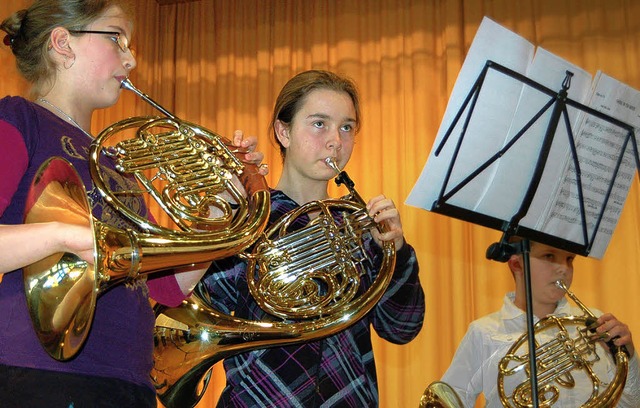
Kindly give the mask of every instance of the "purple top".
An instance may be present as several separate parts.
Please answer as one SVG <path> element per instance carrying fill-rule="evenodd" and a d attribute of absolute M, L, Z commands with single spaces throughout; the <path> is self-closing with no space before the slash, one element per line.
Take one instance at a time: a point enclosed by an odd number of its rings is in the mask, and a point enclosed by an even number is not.
<path fill-rule="evenodd" d="M 0 364 L 116 378 L 153 388 L 149 375 L 152 363 L 154 315 L 149 302 L 149 289 L 143 280 L 118 285 L 98 297 L 95 315 L 87 341 L 77 356 L 70 361 L 60 362 L 49 356 L 38 340 L 27 309 L 21 269 L 4 275 L 0 284 Z M 52 156 L 58 156 L 68 160 L 79 174 L 88 190 L 89 201 L 95 218 L 121 229 L 129 228 L 137 229 L 107 204 L 93 186 L 87 160 L 91 139 L 80 130 L 43 108 L 20 97 L 6 97 L 0 100 L 0 153 L 0 224 L 23 224 L 26 197 L 34 175 L 42 163 Z M 153 280 L 151 296 L 173 305 L 184 297 L 173 275 Z M 122 178 L 114 169 L 108 182 L 114 190 L 120 190 L 132 181 Z M 142 215 L 148 214 L 142 199 L 133 198 L 128 205 Z"/>

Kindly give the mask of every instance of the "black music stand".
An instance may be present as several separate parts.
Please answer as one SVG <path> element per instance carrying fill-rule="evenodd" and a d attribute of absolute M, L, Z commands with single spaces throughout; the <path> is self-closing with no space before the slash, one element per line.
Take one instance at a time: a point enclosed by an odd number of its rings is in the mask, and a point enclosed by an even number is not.
<path fill-rule="evenodd" d="M 455 116 L 450 126 L 434 152 L 436 157 L 448 142 L 455 143 L 455 148 L 439 194 L 432 206 L 431 211 L 502 231 L 503 235 L 500 242 L 492 244 L 488 249 L 486 255 L 488 259 L 505 262 L 514 254 L 523 254 L 526 297 L 526 314 L 530 360 L 530 374 L 533 406 L 538 408 L 537 372 L 535 350 L 535 338 L 531 300 L 529 249 L 531 240 L 586 256 L 590 252 L 611 198 L 613 188 L 620 171 L 624 155 L 631 143 L 635 160 L 636 169 L 640 168 L 640 160 L 633 127 L 625 123 L 568 98 L 568 91 L 573 73 L 567 71 L 560 90 L 554 91 L 508 68 L 489 60 L 485 65 L 474 85 Z M 548 102 L 500 149 L 460 181 L 452 182 L 451 177 L 481 90 L 489 71 L 505 75 L 548 96 Z M 540 120 L 549 109 L 551 111 L 532 175 L 522 200 L 516 212 L 506 219 L 489 215 L 449 202 L 467 185 L 498 160 L 524 136 L 534 123 Z M 520 221 L 526 216 L 540 184 L 558 127 L 561 123 L 565 126 L 573 165 L 575 169 L 575 179 L 582 234 L 579 240 L 559 236 L 521 225 Z M 569 118 L 568 106 L 617 128 L 625 135 L 616 163 L 613 167 L 609 185 L 601 203 L 586 202 L 583 193 L 583 183 L 576 143 Z M 456 126 L 462 118 L 463 123 L 457 140 L 450 140 Z M 524 239 L 515 244 L 508 243 L 510 238 L 516 235 Z M 587 220 L 587 203 L 591 217 Z"/>

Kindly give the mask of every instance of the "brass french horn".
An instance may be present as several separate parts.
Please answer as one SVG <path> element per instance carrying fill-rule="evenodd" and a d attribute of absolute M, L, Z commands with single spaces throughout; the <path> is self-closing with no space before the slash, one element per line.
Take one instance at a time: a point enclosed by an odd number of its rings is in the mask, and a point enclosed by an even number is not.
<path fill-rule="evenodd" d="M 447 383 L 439 381 L 435 381 L 427 386 L 421 397 L 419 408 L 464 408 L 464 407 L 459 397 L 453 388 Z"/>
<path fill-rule="evenodd" d="M 576 383 L 574 375 L 581 373 L 592 385 L 592 391 L 580 408 L 606 408 L 615 406 L 622 395 L 628 371 L 628 353 L 625 347 L 616 346 L 611 342 L 607 343 L 616 363 L 616 372 L 613 379 L 604 387 L 606 382 L 596 376 L 592 368 L 593 364 L 601 358 L 596 351 L 596 343 L 602 339 L 591 331 L 596 327 L 596 317 L 566 286 L 562 281 L 555 282 L 580 308 L 584 312 L 584 316 L 567 316 L 563 317 L 549 316 L 540 320 L 535 324 L 534 329 L 537 336 L 545 332 L 552 338 L 544 344 L 535 345 L 539 407 L 552 407 L 559 398 L 563 389 L 572 389 Z M 504 406 L 522 408 L 532 405 L 530 378 L 528 370 L 529 359 L 526 333 L 517 340 L 502 359 L 499 365 L 498 380 L 498 389 L 501 401 Z M 513 387 L 511 377 L 518 375 L 527 378 Z"/>
<path fill-rule="evenodd" d="M 628 352 L 625 347 L 616 346 L 609 340 L 607 344 L 616 363 L 616 372 L 613 379 L 607 384 L 595 375 L 592 369 L 593 364 L 601 358 L 596 352 L 595 342 L 602 340 L 593 334 L 597 318 L 566 286 L 563 281 L 557 280 L 556 285 L 563 290 L 584 312 L 584 316 L 547 317 L 540 320 L 534 327 L 535 334 L 551 333 L 553 338 L 542 345 L 535 344 L 538 392 L 538 407 L 551 408 L 560 398 L 561 390 L 573 388 L 576 383 L 573 374 L 582 370 L 592 385 L 592 391 L 580 408 L 610 408 L 616 406 L 623 392 L 628 371 Z M 500 362 L 497 382 L 500 399 L 505 408 L 529 408 L 533 406 L 529 371 L 528 338 L 526 332 L 512 346 Z M 463 404 L 454 389 L 444 382 L 436 381 L 427 386 L 421 398 L 419 408 L 463 408 Z M 515 386 L 507 386 L 511 376 L 519 375 L 525 378 Z"/>
<path fill-rule="evenodd" d="M 127 78 L 121 86 L 133 91 L 164 113 L 167 117 L 136 117 L 121 121 L 103 130 L 91 145 L 89 164 L 93 181 L 98 191 L 110 205 L 134 223 L 142 232 L 118 229 L 93 218 L 83 183 L 71 165 L 60 157 L 43 164 L 33 181 L 25 211 L 25 223 L 55 221 L 63 221 L 91 227 L 94 234 L 94 263 L 88 263 L 75 254 L 59 253 L 24 268 L 24 283 L 29 311 L 39 339 L 46 351 L 55 359 L 68 360 L 79 352 L 89 332 L 98 296 L 112 286 L 142 275 L 230 256 L 242 251 L 251 245 L 265 228 L 270 210 L 270 196 L 265 179 L 260 175 L 256 166 L 241 162 L 230 147 L 229 141 L 208 130 L 177 118 L 134 87 Z M 176 226 L 171 228 L 154 224 L 126 206 L 122 197 L 137 194 L 155 199 Z M 110 173 L 100 164 L 104 159 L 115 161 L 117 171 L 135 178 L 138 190 L 112 191 L 109 186 Z M 135 137 L 121 140 L 125 131 L 135 132 Z"/>
<path fill-rule="evenodd" d="M 179 307 L 159 309 L 156 327 L 154 366 L 152 376 L 160 400 L 167 408 L 183 408 L 195 406 L 205 391 L 210 379 L 211 367 L 217 362 L 232 355 L 256 349 L 313 341 L 336 333 L 348 327 L 366 315 L 382 297 L 390 281 L 395 265 L 395 248 L 393 242 L 384 243 L 379 271 L 372 285 L 364 292 L 359 290 L 364 267 L 372 262 L 362 244 L 368 230 L 377 227 L 366 211 L 365 203 L 355 190 L 354 185 L 345 172 L 340 170 L 330 157 L 326 162 L 337 172 L 336 182 L 345 184 L 350 192 L 347 197 L 310 202 L 286 214 L 267 228 L 251 249 L 241 255 L 247 258 L 247 277 L 252 295 L 256 301 L 273 319 L 266 321 L 250 321 L 221 313 L 212 307 L 206 289 L 199 285 L 192 296 Z M 302 228 L 293 231 L 289 228 L 299 217 L 310 214 L 311 221 Z"/>

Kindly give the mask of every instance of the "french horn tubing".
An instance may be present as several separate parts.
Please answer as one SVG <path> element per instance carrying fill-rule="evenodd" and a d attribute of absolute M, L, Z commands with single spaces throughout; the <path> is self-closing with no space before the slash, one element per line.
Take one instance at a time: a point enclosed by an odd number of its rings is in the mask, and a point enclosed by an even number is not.
<path fill-rule="evenodd" d="M 382 261 L 374 281 L 366 291 L 360 290 L 361 279 L 367 265 L 373 263 L 363 246 L 363 239 L 376 224 L 367 213 L 365 203 L 355 190 L 354 184 L 345 172 L 339 169 L 333 158 L 328 158 L 325 162 L 337 172 L 337 184 L 344 183 L 350 192 L 347 197 L 310 202 L 284 215 L 266 229 L 252 247 L 240 256 L 245 257 L 247 262 L 247 277 L 251 294 L 261 308 L 273 317 L 265 321 L 250 321 L 221 313 L 212 307 L 208 293 L 200 282 L 192 296 L 176 308 L 159 308 L 156 326 L 154 366 L 152 376 L 160 401 L 168 408 L 183 408 L 195 406 L 202 396 L 210 380 L 212 366 L 224 358 L 251 350 L 312 341 L 334 334 L 348 327 L 366 315 L 382 297 L 391 279 L 395 265 L 395 248 L 393 242 L 384 242 L 382 249 Z M 293 231 L 290 227 L 298 218 L 308 216 L 311 221 L 301 228 Z"/>
<path fill-rule="evenodd" d="M 94 235 L 94 264 L 81 260 L 78 255 L 67 253 L 56 254 L 24 268 L 24 282 L 29 312 L 41 344 L 53 358 L 63 361 L 72 358 L 81 350 L 90 329 L 98 296 L 109 288 L 142 275 L 226 257 L 239 253 L 251 245 L 265 228 L 270 211 L 270 197 L 266 180 L 259 174 L 257 166 L 239 161 L 228 140 L 204 128 L 179 119 L 138 90 L 126 78 L 121 87 L 131 90 L 165 114 L 166 118 L 154 117 L 134 117 L 115 123 L 101 132 L 91 145 L 89 163 L 91 175 L 97 190 L 111 206 L 131 221 L 140 231 L 116 228 L 93 218 L 83 182 L 70 163 L 61 158 L 55 158 L 42 165 L 32 183 L 25 211 L 25 223 L 55 221 L 62 221 L 91 227 Z M 151 222 L 126 206 L 125 197 L 137 195 L 155 200 L 175 225 L 163 226 Z M 101 165 L 101 160 L 114 160 L 117 171 L 135 179 L 138 186 L 130 191 L 112 191 L 108 182 L 113 175 Z M 130 139 L 121 137 L 126 132 L 135 133 Z"/>
<path fill-rule="evenodd" d="M 556 285 L 563 290 L 579 307 L 584 312 L 584 316 L 549 316 L 538 321 L 534 327 L 536 338 L 536 361 L 539 407 L 552 407 L 560 397 L 563 389 L 573 389 L 576 383 L 576 375 L 592 383 L 592 391 L 582 404 L 581 408 L 605 408 L 615 406 L 622 394 L 628 371 L 628 353 L 624 347 L 619 347 L 609 343 L 610 350 L 616 363 L 616 372 L 613 379 L 608 381 L 598 378 L 592 367 L 601 358 L 596 351 L 596 343 L 602 339 L 594 334 L 597 318 L 566 286 L 563 281 L 557 281 Z M 527 338 L 526 333 L 517 340 L 500 361 L 498 375 L 498 390 L 503 407 L 531 407 L 532 402 L 529 370 L 529 358 L 527 346 Z M 542 335 L 549 339 L 545 344 L 539 344 L 538 338 Z M 518 383 L 520 377 L 524 380 Z"/>
<path fill-rule="evenodd" d="M 553 339 L 542 345 L 536 344 L 536 362 L 539 390 L 539 407 L 546 408 L 552 407 L 560 397 L 561 388 L 573 388 L 576 384 L 572 371 L 584 371 L 592 384 L 592 393 L 580 408 L 610 408 L 616 405 L 622 395 L 628 370 L 628 352 L 624 346 L 615 346 L 610 339 L 607 343 L 616 363 L 616 374 L 606 388 L 602 389 L 606 383 L 597 377 L 591 368 L 599 359 L 594 342 L 599 341 L 600 337 L 594 335 L 597 317 L 567 288 L 563 281 L 559 280 L 555 284 L 566 293 L 579 307 L 585 316 L 551 317 L 541 319 L 534 327 L 536 334 L 547 331 L 555 334 Z M 532 401 L 529 371 L 529 355 L 516 353 L 524 345 L 526 349 L 528 338 L 525 332 L 512 346 L 499 364 L 498 385 L 500 398 L 504 407 L 532 408 Z M 419 408 L 463 408 L 463 404 L 454 389 L 445 382 L 435 381 L 426 388 L 420 400 Z M 526 379 L 522 381 L 512 390 L 508 390 L 506 385 L 510 377 L 519 373 L 528 375 Z M 576 338 L 572 338 L 570 331 L 575 331 Z"/>
<path fill-rule="evenodd" d="M 440 381 L 434 381 L 427 386 L 421 397 L 419 408 L 465 408 L 455 390 L 447 383 Z"/>

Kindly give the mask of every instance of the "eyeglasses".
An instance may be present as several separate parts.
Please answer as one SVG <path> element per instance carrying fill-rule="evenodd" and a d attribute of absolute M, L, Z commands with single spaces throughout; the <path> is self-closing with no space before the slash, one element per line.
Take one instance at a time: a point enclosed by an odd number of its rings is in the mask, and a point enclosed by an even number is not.
<path fill-rule="evenodd" d="M 127 53 L 125 52 L 129 51 L 134 54 L 133 50 L 129 48 L 129 44 L 128 39 L 124 35 L 119 32 L 113 31 L 106 31 L 84 30 L 69 30 L 70 33 L 75 34 L 100 34 L 111 35 L 110 39 L 116 43 L 122 52 Z"/>

